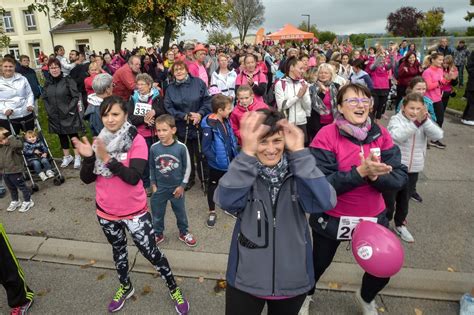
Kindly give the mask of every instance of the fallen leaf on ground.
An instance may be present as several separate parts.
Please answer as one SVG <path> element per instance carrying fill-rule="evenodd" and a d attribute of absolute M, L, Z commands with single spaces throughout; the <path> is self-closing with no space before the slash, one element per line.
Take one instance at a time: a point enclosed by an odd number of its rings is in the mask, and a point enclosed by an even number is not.
<path fill-rule="evenodd" d="M 43 296 L 51 292 L 51 289 L 48 288 L 48 289 L 41 290 L 37 292 L 36 293 L 37 296 Z"/>
<path fill-rule="evenodd" d="M 73 254 L 69 254 L 67 258 L 69 259 L 67 260 L 74 260 L 75 258 Z"/>
<path fill-rule="evenodd" d="M 142 292 L 141 293 L 142 296 L 146 295 L 152 292 L 152 288 L 148 285 L 145 285 Z"/>
<path fill-rule="evenodd" d="M 385 308 L 384 307 L 380 307 L 379 309 L 378 307 L 378 311 L 382 313 L 386 312 L 385 311 Z"/>
<path fill-rule="evenodd" d="M 447 268 L 448 272 L 455 272 L 455 269 L 451 267 L 449 267 Z"/>
<path fill-rule="evenodd" d="M 31 230 L 33 231 L 29 231 L 25 232 L 25 235 L 32 236 L 37 236 L 46 237 L 47 235 L 44 231 L 38 230 Z"/>
<path fill-rule="evenodd" d="M 89 263 L 85 264 L 80 266 L 81 269 L 86 269 L 94 265 L 97 262 L 94 260 L 90 260 Z"/>
<path fill-rule="evenodd" d="M 104 273 L 100 274 L 97 278 L 97 280 L 102 280 L 107 276 L 105 275 L 107 274 Z"/>
<path fill-rule="evenodd" d="M 336 282 L 329 282 L 328 285 L 329 289 L 340 289 L 342 286 Z"/>
<path fill-rule="evenodd" d="M 203 278 L 202 276 L 198 278 L 198 281 L 201 283 L 205 282 L 204 281 L 204 276 Z"/>
<path fill-rule="evenodd" d="M 422 310 L 421 310 L 417 308 L 415 308 L 414 311 L 415 311 L 415 315 L 422 315 L 423 314 Z"/>
<path fill-rule="evenodd" d="M 178 282 L 182 282 L 183 280 L 183 278 L 179 277 L 177 277 L 176 280 Z"/>
<path fill-rule="evenodd" d="M 216 293 L 219 293 L 226 289 L 226 286 L 227 284 L 225 280 L 218 280 L 217 279 L 216 284 L 214 288 L 214 292 Z"/>
<path fill-rule="evenodd" d="M 133 295 L 130 299 L 135 302 L 137 299 L 138 299 L 136 295 Z"/>
<path fill-rule="evenodd" d="M 56 210 L 55 207 L 51 207 L 49 210 L 49 212 L 54 212 Z"/>

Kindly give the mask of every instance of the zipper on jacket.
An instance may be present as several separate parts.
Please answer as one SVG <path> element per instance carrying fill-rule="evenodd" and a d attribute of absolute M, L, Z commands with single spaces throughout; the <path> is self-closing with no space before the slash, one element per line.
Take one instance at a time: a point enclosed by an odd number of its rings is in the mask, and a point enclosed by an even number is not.
<path fill-rule="evenodd" d="M 260 237 L 261 237 L 261 213 L 259 209 L 257 212 L 257 236 Z"/>
<path fill-rule="evenodd" d="M 413 136 L 413 138 L 411 150 L 410 160 L 408 170 L 409 171 L 411 170 L 413 159 L 414 150 L 415 146 L 415 142 L 416 132 Z"/>

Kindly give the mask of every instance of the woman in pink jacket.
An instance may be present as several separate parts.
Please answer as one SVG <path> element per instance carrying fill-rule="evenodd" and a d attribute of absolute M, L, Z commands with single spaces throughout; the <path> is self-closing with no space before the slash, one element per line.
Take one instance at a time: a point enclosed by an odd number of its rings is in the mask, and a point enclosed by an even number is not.
<path fill-rule="evenodd" d="M 392 69 L 393 61 L 393 55 L 387 56 L 384 49 L 381 45 L 377 50 L 375 58 L 370 60 L 367 66 L 368 72 L 373 82 L 374 88 L 372 92 L 372 96 L 374 100 L 374 105 L 373 114 L 376 121 L 380 119 L 385 111 L 386 103 L 390 89 L 389 78 L 390 73 L 388 72 Z"/>
<path fill-rule="evenodd" d="M 433 105 L 437 120 L 438 125 L 442 127 L 444 119 L 444 107 L 442 101 L 442 94 L 441 87 L 449 81 L 445 79 L 443 67 L 444 57 L 443 53 L 434 53 L 427 58 L 430 62 L 430 66 L 423 72 L 422 76 L 425 81 L 427 85 L 427 90 L 425 95 L 433 101 Z M 439 141 L 431 141 L 430 144 L 443 150 L 446 146 L 438 140 Z"/>

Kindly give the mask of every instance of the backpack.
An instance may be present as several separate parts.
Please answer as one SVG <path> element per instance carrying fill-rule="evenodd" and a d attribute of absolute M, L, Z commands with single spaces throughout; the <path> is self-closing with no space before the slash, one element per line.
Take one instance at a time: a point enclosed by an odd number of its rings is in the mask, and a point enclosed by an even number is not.
<path fill-rule="evenodd" d="M 275 86 L 280 80 L 281 82 L 281 83 L 283 91 L 285 91 L 286 84 L 286 80 L 276 79 L 271 86 L 271 87 L 268 91 L 265 98 L 265 103 L 271 107 L 273 108 L 277 108 L 277 105 L 275 95 Z"/>

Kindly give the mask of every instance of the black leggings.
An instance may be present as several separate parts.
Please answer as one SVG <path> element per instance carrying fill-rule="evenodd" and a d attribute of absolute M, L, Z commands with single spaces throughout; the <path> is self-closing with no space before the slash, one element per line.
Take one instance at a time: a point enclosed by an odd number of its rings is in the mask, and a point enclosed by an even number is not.
<path fill-rule="evenodd" d="M 408 182 L 401 190 L 397 191 L 392 191 L 383 193 L 383 195 L 387 210 L 387 218 L 390 222 L 394 218 L 395 225 L 399 226 L 403 225 L 407 217 L 409 208 L 409 201 L 416 189 L 416 185 L 418 178 L 418 173 L 408 173 Z"/>
<path fill-rule="evenodd" d="M 312 230 L 313 240 L 313 259 L 314 263 L 315 285 L 319 280 L 322 275 L 331 263 L 336 253 L 338 247 L 341 242 L 340 240 L 334 240 L 323 236 Z M 389 282 L 390 278 L 382 278 L 376 277 L 365 272 L 362 279 L 361 296 L 368 304 L 373 301 L 376 296 Z M 308 293 L 311 295 L 315 292 L 315 288 Z"/>
<path fill-rule="evenodd" d="M 76 133 L 72 134 L 58 134 L 58 135 L 60 142 L 61 148 L 65 150 L 70 148 L 70 139 L 74 137 L 79 138 L 78 134 Z"/>
<path fill-rule="evenodd" d="M 128 230 L 137 248 L 144 257 L 151 262 L 154 267 L 160 274 L 170 291 L 174 290 L 177 286 L 167 259 L 156 244 L 155 239 L 155 235 L 152 224 L 151 214 L 149 212 L 133 219 L 124 219 L 115 221 L 111 221 L 98 217 L 99 223 L 108 241 L 112 246 L 113 257 L 119 278 L 120 284 L 126 285 L 130 284 L 129 271 L 126 230 Z"/>
<path fill-rule="evenodd" d="M 228 285 L 226 289 L 226 306 L 225 315 L 260 315 L 266 303 L 268 308 L 267 315 L 297 315 L 305 299 L 306 294 L 302 294 L 291 298 L 279 300 L 266 300 L 242 291 Z"/>
<path fill-rule="evenodd" d="M 220 179 L 226 172 L 215 169 L 211 167 L 209 167 L 209 176 L 208 183 L 207 198 L 209 209 L 209 211 L 214 211 L 215 209 L 215 204 L 213 200 L 214 193 Z"/>
<path fill-rule="evenodd" d="M 372 94 L 374 101 L 374 115 L 375 119 L 381 119 L 382 115 L 385 113 L 386 105 L 387 100 L 389 91 L 388 89 L 375 89 Z"/>

